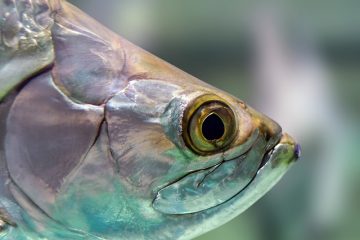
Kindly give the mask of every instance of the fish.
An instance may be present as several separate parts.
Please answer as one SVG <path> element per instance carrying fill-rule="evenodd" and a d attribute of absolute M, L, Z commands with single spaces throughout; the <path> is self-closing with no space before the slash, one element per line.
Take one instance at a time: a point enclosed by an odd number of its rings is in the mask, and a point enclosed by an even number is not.
<path fill-rule="evenodd" d="M 247 209 L 271 189 L 300 157 L 300 145 L 273 120 L 252 108 L 247 103 L 188 74 L 117 35 L 68 2 L 61 0 L 0 0 L 0 238 L 5 239 L 145 239 L 149 240 L 192 239 L 229 221 Z"/>

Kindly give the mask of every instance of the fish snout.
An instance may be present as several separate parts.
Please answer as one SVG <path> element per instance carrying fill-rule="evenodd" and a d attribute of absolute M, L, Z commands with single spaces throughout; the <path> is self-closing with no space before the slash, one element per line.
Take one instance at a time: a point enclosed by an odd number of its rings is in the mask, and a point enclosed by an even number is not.
<path fill-rule="evenodd" d="M 289 134 L 285 133 L 284 133 L 281 138 L 279 144 L 286 145 L 290 146 L 293 152 L 294 160 L 296 161 L 301 157 L 301 153 L 302 149 L 301 150 L 301 145 L 296 142 Z"/>
<path fill-rule="evenodd" d="M 280 140 L 282 136 L 282 129 L 280 125 L 276 122 L 270 118 L 263 114 L 257 111 L 250 107 L 248 107 L 247 110 L 251 117 L 254 129 L 259 129 L 260 133 L 265 139 L 267 143 L 266 150 L 267 151 L 275 146 Z"/>
<path fill-rule="evenodd" d="M 283 133 L 280 125 L 276 122 L 267 116 L 249 107 L 248 112 L 251 116 L 253 122 L 254 128 L 257 128 L 264 137 L 267 142 L 266 146 L 265 151 L 268 152 L 274 148 L 279 145 L 286 145 L 293 153 L 293 157 L 295 161 L 299 159 L 301 155 L 301 147 L 288 133 Z"/>

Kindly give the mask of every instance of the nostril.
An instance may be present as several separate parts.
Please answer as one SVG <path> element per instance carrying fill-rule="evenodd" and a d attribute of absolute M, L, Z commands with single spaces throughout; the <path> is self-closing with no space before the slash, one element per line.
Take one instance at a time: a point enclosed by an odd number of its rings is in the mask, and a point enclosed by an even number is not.
<path fill-rule="evenodd" d="M 300 144 L 296 144 L 295 147 L 294 152 L 295 158 L 296 160 L 300 158 L 301 156 L 301 148 Z"/>

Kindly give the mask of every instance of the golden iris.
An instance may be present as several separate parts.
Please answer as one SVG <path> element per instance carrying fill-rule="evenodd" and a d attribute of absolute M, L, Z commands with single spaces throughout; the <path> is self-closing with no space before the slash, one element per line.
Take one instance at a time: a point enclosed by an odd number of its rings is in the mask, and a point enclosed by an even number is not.
<path fill-rule="evenodd" d="M 230 145 L 235 136 L 237 126 L 234 112 L 224 100 L 215 95 L 201 95 L 191 103 L 189 108 L 185 111 L 183 121 L 183 137 L 187 146 L 197 153 L 204 155 L 216 153 L 224 149 Z"/>

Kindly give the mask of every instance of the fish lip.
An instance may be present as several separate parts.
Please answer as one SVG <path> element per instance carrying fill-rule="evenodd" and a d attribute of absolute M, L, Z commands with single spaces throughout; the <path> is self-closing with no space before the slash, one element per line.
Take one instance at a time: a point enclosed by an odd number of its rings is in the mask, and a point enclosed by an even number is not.
<path fill-rule="evenodd" d="M 265 152 L 263 159 L 259 167 L 259 169 L 258 171 L 264 167 L 272 158 L 273 153 L 275 152 L 278 147 L 281 147 L 281 145 L 285 145 L 290 146 L 293 150 L 293 156 L 288 160 L 295 162 L 299 160 L 301 156 L 302 148 L 301 150 L 301 145 L 294 141 L 294 140 L 291 136 L 286 133 L 282 133 L 284 134 L 280 134 L 280 138 L 278 139 L 277 140 L 276 144 L 275 144 Z M 256 177 L 257 173 L 255 176 Z"/>
<path fill-rule="evenodd" d="M 295 160 L 296 160 L 300 159 L 302 152 L 302 148 L 300 144 L 295 144 L 294 155 L 295 153 Z"/>
<path fill-rule="evenodd" d="M 258 168 L 259 171 L 270 159 L 275 147 L 277 146 L 275 145 L 274 147 L 270 149 L 266 152 L 265 153 L 261 163 Z"/>
<path fill-rule="evenodd" d="M 258 170 L 259 170 L 270 160 L 271 156 L 275 149 L 280 143 L 283 136 L 283 134 L 281 133 L 276 137 L 276 141 L 272 144 L 271 144 L 265 152 L 261 163 L 260 164 Z M 255 174 L 255 178 L 256 176 L 258 174 Z"/>

